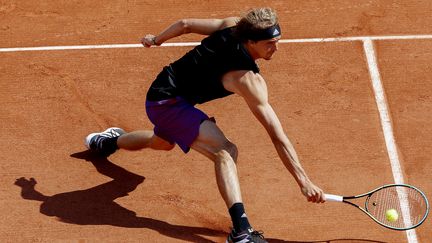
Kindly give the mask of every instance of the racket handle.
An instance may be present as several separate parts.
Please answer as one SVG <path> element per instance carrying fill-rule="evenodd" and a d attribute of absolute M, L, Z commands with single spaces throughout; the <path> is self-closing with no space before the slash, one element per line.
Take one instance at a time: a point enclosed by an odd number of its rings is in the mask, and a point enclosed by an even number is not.
<path fill-rule="evenodd" d="M 325 194 L 326 201 L 335 202 L 341 202 L 343 201 L 343 197 L 341 196 L 329 194 Z"/>

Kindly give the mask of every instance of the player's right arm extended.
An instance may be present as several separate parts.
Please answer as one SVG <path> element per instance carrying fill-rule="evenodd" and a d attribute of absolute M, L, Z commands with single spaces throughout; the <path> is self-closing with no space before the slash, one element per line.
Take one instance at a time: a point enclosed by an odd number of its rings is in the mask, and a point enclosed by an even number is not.
<path fill-rule="evenodd" d="M 278 117 L 268 101 L 268 97 L 267 86 L 264 80 L 260 74 L 256 74 L 251 71 L 232 71 L 224 76 L 223 84 L 225 88 L 243 97 L 252 112 L 258 120 L 264 127 L 267 131 L 278 153 L 278 154 L 285 166 L 294 178 L 300 187 L 302 192 L 310 202 L 324 202 L 325 198 L 322 190 L 311 182 L 301 164 L 294 148 L 284 131 L 280 121 Z"/>
<path fill-rule="evenodd" d="M 168 40 L 184 34 L 193 33 L 205 35 L 209 35 L 218 30 L 229 27 L 233 26 L 237 23 L 238 19 L 237 17 L 230 17 L 223 19 L 182 19 L 175 22 L 163 31 L 157 36 L 149 34 L 144 37 L 141 41 L 145 47 L 149 47 L 153 45 L 160 45 Z"/>

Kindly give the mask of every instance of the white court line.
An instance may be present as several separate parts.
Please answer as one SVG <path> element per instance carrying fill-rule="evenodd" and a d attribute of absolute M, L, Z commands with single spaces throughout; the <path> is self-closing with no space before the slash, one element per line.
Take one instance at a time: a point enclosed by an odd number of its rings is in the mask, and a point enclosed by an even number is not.
<path fill-rule="evenodd" d="M 378 67 L 374 48 L 372 39 L 367 39 L 363 41 L 363 45 L 366 56 L 376 101 L 380 116 L 381 124 L 383 131 L 388 154 L 395 183 L 399 184 L 403 184 L 404 180 L 395 140 L 388 107 Z M 404 196 L 404 192 L 398 190 L 398 195 L 401 205 L 403 218 L 406 225 L 410 225 L 411 218 L 409 208 L 409 204 L 406 197 Z M 418 243 L 417 232 L 414 229 L 406 231 L 407 238 L 409 243 Z"/>
<path fill-rule="evenodd" d="M 0 48 L 0 52 L 14 52 L 35 51 L 52 51 L 73 50 L 96 49 L 116 49 L 137 48 L 141 48 L 144 46 L 141 44 L 112 44 L 110 45 L 85 45 L 63 46 L 52 46 L 32 47 L 28 47 L 6 48 Z M 164 46 L 167 47 L 178 46 L 195 46 L 199 44 L 199 42 L 185 42 L 183 43 L 165 43 L 160 46 Z"/>
<path fill-rule="evenodd" d="M 300 43 L 321 42 L 338 42 L 357 41 L 378 40 L 402 40 L 423 39 L 432 39 L 432 35 L 405 35 L 401 36 L 368 36 L 348 37 L 326 38 L 318 38 L 296 39 L 292 39 L 280 40 L 280 43 Z"/>
<path fill-rule="evenodd" d="M 321 38 L 294 39 L 286 39 L 280 40 L 280 43 L 298 43 L 331 42 L 361 41 L 372 40 L 401 40 L 424 39 L 432 39 L 432 35 L 407 35 L 403 36 L 363 36 L 355 37 Z M 45 51 L 72 50 L 95 49 L 112 49 L 135 48 L 139 48 L 144 47 L 140 44 L 114 44 L 110 45 L 85 45 L 63 46 L 53 46 L 31 47 L 2 48 L 0 48 L 0 52 L 12 52 L 35 51 Z M 166 47 L 185 46 L 194 46 L 199 44 L 199 42 L 185 42 L 181 43 L 165 43 L 160 46 Z"/>

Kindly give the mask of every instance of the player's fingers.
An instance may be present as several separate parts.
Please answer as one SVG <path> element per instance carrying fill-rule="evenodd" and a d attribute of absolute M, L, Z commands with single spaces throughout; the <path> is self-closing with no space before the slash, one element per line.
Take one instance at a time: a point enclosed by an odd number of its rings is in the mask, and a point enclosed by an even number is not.
<path fill-rule="evenodd" d="M 308 197 L 308 201 L 311 202 L 315 203 L 316 202 L 316 198 L 314 194 L 309 194 Z"/>
<path fill-rule="evenodd" d="M 324 203 L 325 201 L 325 196 L 323 192 L 324 191 L 320 191 L 318 195 L 318 202 L 320 203 Z"/>
<path fill-rule="evenodd" d="M 140 40 L 140 42 L 144 45 L 142 46 L 149 48 L 147 47 L 151 47 L 152 43 L 153 45 L 152 38 L 153 38 L 152 35 L 147 35 Z"/>
<path fill-rule="evenodd" d="M 140 42 L 144 47 L 145 45 L 145 40 L 146 39 L 142 38 L 141 37 Z"/>
<path fill-rule="evenodd" d="M 146 46 L 147 48 L 151 46 L 145 39 L 142 39 L 141 42 L 145 48 Z"/>
<path fill-rule="evenodd" d="M 317 203 L 323 203 L 324 201 L 323 194 L 319 192 L 314 192 L 314 193 L 310 195 L 309 200 L 310 202 Z"/>

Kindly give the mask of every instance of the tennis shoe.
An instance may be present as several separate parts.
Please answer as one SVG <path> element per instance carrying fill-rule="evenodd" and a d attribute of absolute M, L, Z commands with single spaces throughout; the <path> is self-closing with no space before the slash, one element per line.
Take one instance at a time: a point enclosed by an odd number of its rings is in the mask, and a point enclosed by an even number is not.
<path fill-rule="evenodd" d="M 107 139 L 110 139 L 118 137 L 126 133 L 123 129 L 115 127 L 112 127 L 102 132 L 96 133 L 92 133 L 87 136 L 85 140 L 85 146 L 89 149 L 98 153 L 105 156 L 109 156 L 117 150 L 117 146 L 113 146 L 112 143 L 107 143 Z"/>
<path fill-rule="evenodd" d="M 242 232 L 238 233 L 233 229 L 229 235 L 226 241 L 226 243 L 268 243 L 265 239 L 263 235 L 263 232 L 259 231 L 255 231 L 252 227 Z"/>

